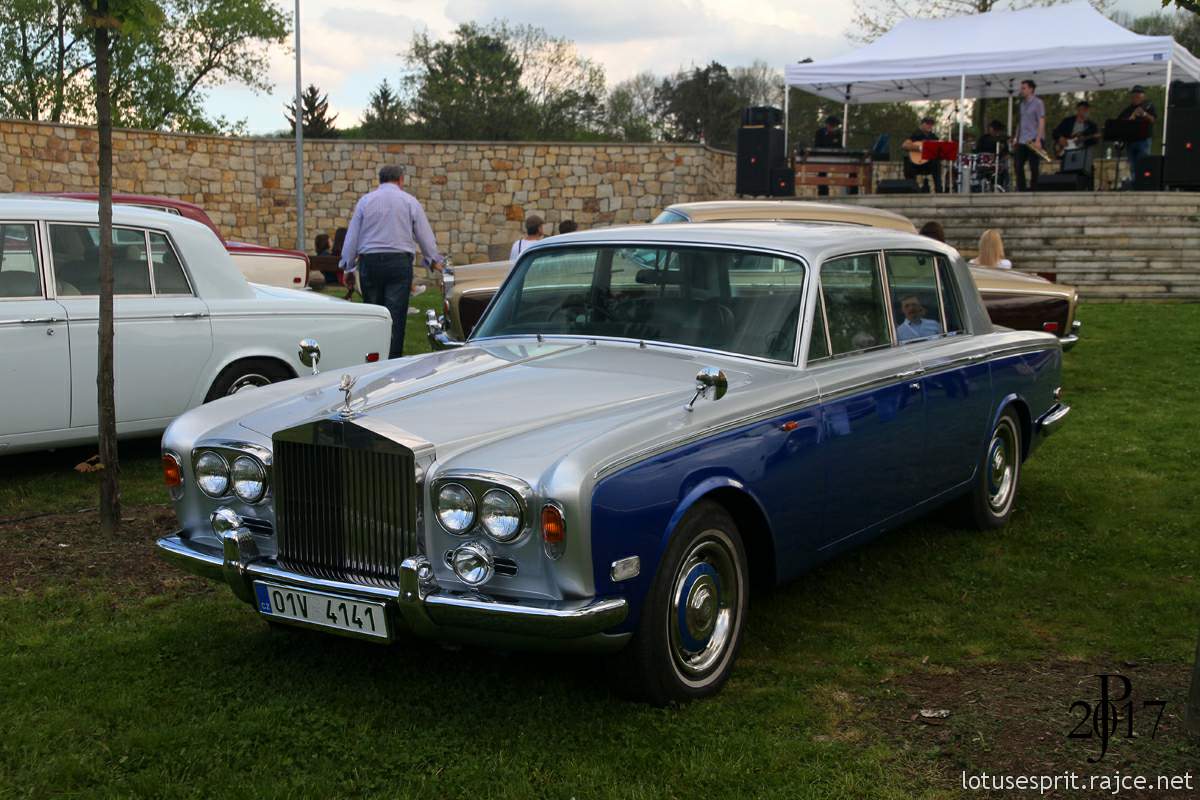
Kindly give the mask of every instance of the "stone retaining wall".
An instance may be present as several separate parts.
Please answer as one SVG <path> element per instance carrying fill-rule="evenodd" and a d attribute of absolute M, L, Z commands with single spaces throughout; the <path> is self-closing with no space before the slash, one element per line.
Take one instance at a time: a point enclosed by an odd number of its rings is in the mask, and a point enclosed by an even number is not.
<path fill-rule="evenodd" d="M 537 212 L 549 222 L 548 233 L 563 219 L 574 218 L 582 227 L 648 221 L 669 203 L 730 197 L 734 186 L 735 155 L 692 144 L 523 143 L 321 140 L 305 142 L 306 239 L 345 224 L 358 198 L 375 185 L 378 166 L 388 162 L 404 164 L 410 173 L 405 186 L 423 203 L 442 248 L 461 263 L 487 260 L 488 248 L 508 244 L 519 237 L 524 216 Z M 195 202 L 204 207 L 228 238 L 275 246 L 296 246 L 294 142 L 290 139 L 236 138 L 122 130 L 114 133 L 114 183 L 117 192 L 168 196 Z M 95 130 L 87 127 L 0 120 L 0 192 L 95 190 L 97 175 Z"/>

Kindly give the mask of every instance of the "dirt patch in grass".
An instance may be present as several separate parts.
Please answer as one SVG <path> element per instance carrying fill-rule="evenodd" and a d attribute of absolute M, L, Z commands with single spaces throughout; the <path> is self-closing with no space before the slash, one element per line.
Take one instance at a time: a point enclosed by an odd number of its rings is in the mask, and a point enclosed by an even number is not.
<path fill-rule="evenodd" d="M 100 534 L 98 516 L 95 511 L 47 515 L 11 521 L 0 521 L 0 594 L 18 594 L 86 584 L 99 586 L 114 594 L 140 596 L 169 593 L 187 593 L 205 590 L 206 582 L 169 566 L 156 555 L 154 543 L 156 538 L 174 529 L 176 517 L 168 505 L 127 508 L 121 533 L 113 538 Z"/>
<path fill-rule="evenodd" d="M 899 676 L 885 682 L 870 703 L 875 724 L 909 756 L 931 759 L 944 787 L 973 796 L 1040 796 L 1036 790 L 997 792 L 964 791 L 963 776 L 1062 776 L 1073 772 L 1078 778 L 1077 788 L 1067 788 L 1065 782 L 1040 797 L 1108 797 L 1132 798 L 1200 796 L 1200 742 L 1190 738 L 1184 728 L 1185 706 L 1191 671 L 1190 665 L 1145 664 L 1128 662 L 1094 663 L 1060 661 L 1045 663 L 979 666 Z M 1071 707 L 1077 700 L 1087 703 L 1094 715 L 1101 695 L 1099 673 L 1124 675 L 1133 687 L 1128 698 L 1118 701 L 1126 691 L 1120 678 L 1110 678 L 1110 698 L 1119 709 L 1119 719 L 1102 759 L 1099 733 L 1083 707 Z M 1116 793 L 1093 782 L 1116 776 L 1146 776 L 1152 788 L 1140 790 L 1131 784 Z M 1163 791 L 1154 786 L 1159 776 L 1181 776 L 1190 772 L 1192 790 Z M 1134 737 L 1128 737 L 1128 703 L 1132 701 Z M 1070 732 L 1091 733 L 1090 738 L 1069 738 Z M 1164 701 L 1160 718 L 1158 705 L 1145 705 L 1146 701 Z"/>

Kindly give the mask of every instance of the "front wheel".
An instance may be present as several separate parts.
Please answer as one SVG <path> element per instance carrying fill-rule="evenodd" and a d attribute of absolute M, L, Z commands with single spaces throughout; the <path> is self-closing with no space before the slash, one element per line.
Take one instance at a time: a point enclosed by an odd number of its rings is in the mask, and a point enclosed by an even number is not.
<path fill-rule="evenodd" d="M 741 643 L 748 602 L 747 563 L 744 548 L 735 521 L 721 505 L 703 500 L 688 511 L 675 530 L 643 607 L 638 631 L 628 653 L 640 692 L 648 701 L 660 705 L 710 696 L 718 692 L 730 675 Z"/>
<path fill-rule="evenodd" d="M 981 531 L 1003 527 L 1010 518 L 1019 486 L 1023 453 L 1020 423 L 1012 409 L 1008 409 L 1001 415 L 992 433 L 971 492 L 965 499 L 970 522 Z"/>

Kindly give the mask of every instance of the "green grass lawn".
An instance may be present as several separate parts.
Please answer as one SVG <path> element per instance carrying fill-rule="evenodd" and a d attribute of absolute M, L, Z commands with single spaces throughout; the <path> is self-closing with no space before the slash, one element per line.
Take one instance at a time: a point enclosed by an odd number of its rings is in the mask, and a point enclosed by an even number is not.
<path fill-rule="evenodd" d="M 170 590 L 145 590 L 84 571 L 56 578 L 52 562 L 37 580 L 0 582 L 0 797 L 707 797 L 740 796 L 886 798 L 958 796 L 958 771 L 1181 773 L 1200 764 L 1200 750 L 1178 731 L 1187 674 L 1200 626 L 1196 472 L 1200 438 L 1191 433 L 1200 377 L 1198 305 L 1102 305 L 1082 308 L 1085 338 L 1066 358 L 1065 392 L 1074 409 L 1067 426 L 1029 461 L 1011 525 L 987 535 L 961 530 L 937 517 L 913 523 L 754 602 L 740 662 L 728 687 L 713 700 L 660 710 L 626 702 L 612 686 L 605 664 L 588 658 L 446 649 L 414 640 L 387 649 L 320 635 L 275 635 L 225 588 L 189 581 Z M 1087 746 L 1065 738 L 1077 720 L 1070 702 L 1094 695 L 1089 673 L 1122 670 L 1169 702 L 1159 735 L 1112 745 L 1104 763 L 1089 768 Z M 63 454 L 0 460 L 0 518 L 94 506 L 94 478 L 68 472 L 76 457 Z M 130 504 L 160 501 L 154 447 L 127 447 L 125 497 Z M 926 701 L 952 711 L 938 728 L 911 721 Z M 0 524 L 0 548 L 19 548 L 26 523 Z M 425 345 L 419 319 L 410 318 L 409 345 Z M 154 531 L 137 529 L 139 554 Z"/>

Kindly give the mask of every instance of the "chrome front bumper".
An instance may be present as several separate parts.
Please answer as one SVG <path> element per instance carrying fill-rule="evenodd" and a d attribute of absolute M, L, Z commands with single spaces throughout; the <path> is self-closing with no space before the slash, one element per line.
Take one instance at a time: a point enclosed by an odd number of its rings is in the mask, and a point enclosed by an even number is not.
<path fill-rule="evenodd" d="M 236 596 L 248 603 L 255 603 L 253 581 L 263 580 L 308 591 L 329 593 L 385 604 L 395 630 L 397 621 L 417 635 L 429 638 L 562 649 L 617 649 L 625 643 L 629 634 L 608 635 L 603 633 L 624 621 L 629 611 L 625 598 L 554 602 L 497 599 L 478 593 L 450 592 L 420 581 L 418 576 L 425 561 L 423 557 L 408 558 L 401 564 L 399 588 L 378 587 L 317 578 L 278 568 L 273 559 L 258 556 L 251 537 L 244 531 L 232 531 L 224 535 L 222 549 L 189 540 L 179 533 L 157 540 L 158 554 L 170 563 L 193 574 L 228 583 Z M 351 632 L 320 628 L 324 631 L 353 636 Z"/>
<path fill-rule="evenodd" d="M 1037 431 L 1042 438 L 1048 436 L 1056 431 L 1061 427 L 1070 411 L 1072 407 L 1057 402 L 1054 406 L 1037 420 L 1036 426 Z"/>
<path fill-rule="evenodd" d="M 1079 333 L 1081 328 L 1081 322 L 1077 320 L 1072 323 L 1071 333 L 1060 338 L 1061 347 L 1064 352 L 1068 351 L 1078 343 L 1080 337 Z"/>
<path fill-rule="evenodd" d="M 446 321 L 444 317 L 438 317 L 434 311 L 431 309 L 426 311 L 426 333 L 431 349 L 435 350 L 444 350 L 462 347 L 464 343 L 451 338 L 446 331 Z"/>

